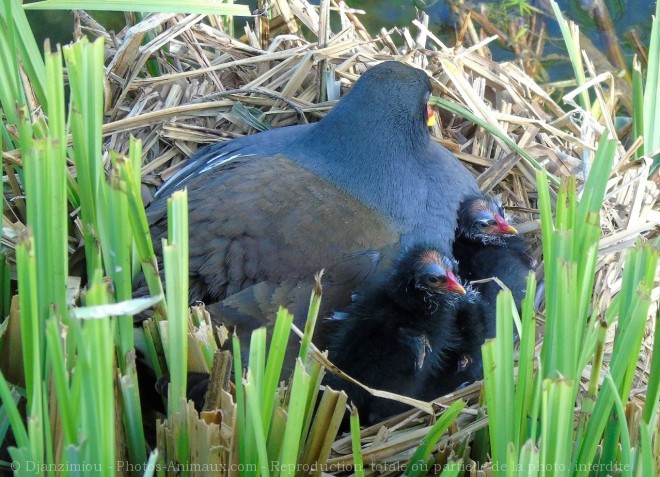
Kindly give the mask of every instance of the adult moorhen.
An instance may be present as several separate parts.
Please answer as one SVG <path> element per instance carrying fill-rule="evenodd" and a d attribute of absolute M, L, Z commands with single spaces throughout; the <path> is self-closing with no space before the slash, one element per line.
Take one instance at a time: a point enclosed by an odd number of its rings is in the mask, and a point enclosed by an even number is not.
<path fill-rule="evenodd" d="M 436 397 L 452 390 L 454 385 L 453 374 L 457 372 L 458 358 L 464 353 L 460 329 L 456 322 L 457 312 L 467 303 L 478 298 L 472 290 L 468 296 L 452 272 L 456 262 L 433 247 L 415 246 L 402 254 L 390 273 L 383 279 L 358 295 L 355 302 L 345 309 L 338 311 L 326 321 L 328 327 L 329 359 L 340 369 L 367 386 L 417 398 Z M 369 425 L 407 409 L 406 405 L 396 401 L 374 397 L 359 386 L 332 375 L 326 375 L 325 383 L 335 389 L 344 389 Z"/>
<path fill-rule="evenodd" d="M 335 270 L 323 281 L 324 289 L 331 279 L 334 292 L 324 297 L 322 314 L 349 304 L 352 291 L 370 279 L 382 261 L 382 250 L 422 242 L 432 242 L 450 251 L 456 225 L 456 212 L 462 199 L 479 191 L 473 177 L 451 153 L 432 140 L 427 129 L 427 102 L 432 86 L 426 72 L 398 62 L 383 62 L 367 70 L 337 105 L 319 123 L 275 129 L 203 148 L 186 167 L 163 186 L 148 211 L 152 236 L 157 247 L 167 232 L 165 199 L 175 190 L 188 187 L 190 232 L 190 301 L 216 302 L 256 286 L 226 304 L 247 322 L 265 319 L 262 308 L 304 300 L 306 306 L 315 273 L 324 268 Z"/>
<path fill-rule="evenodd" d="M 498 277 L 511 291 L 518 310 L 525 295 L 527 274 L 533 269 L 533 261 L 527 252 L 527 245 L 517 234 L 517 230 L 508 223 L 501 204 L 484 195 L 477 195 L 465 199 L 460 206 L 458 213 L 458 225 L 453 250 L 454 257 L 458 260 L 458 272 L 463 279 L 471 281 Z M 493 280 L 473 285 L 481 293 L 489 326 L 487 337 L 495 337 L 496 319 L 496 296 L 502 288 Z"/>

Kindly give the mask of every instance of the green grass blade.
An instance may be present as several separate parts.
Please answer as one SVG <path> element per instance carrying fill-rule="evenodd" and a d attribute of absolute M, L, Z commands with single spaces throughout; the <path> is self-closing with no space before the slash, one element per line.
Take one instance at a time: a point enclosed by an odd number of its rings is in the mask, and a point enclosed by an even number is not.
<path fill-rule="evenodd" d="M 551 380 L 546 378 L 543 383 L 541 423 L 542 434 L 541 439 L 542 444 L 541 448 L 540 461 L 541 468 L 557 469 L 549 475 L 563 475 L 562 470 L 571 469 L 571 460 L 574 398 L 573 400 L 573 381 L 562 379 Z"/>
<path fill-rule="evenodd" d="M 581 199 L 577 209 L 576 224 L 579 233 L 581 233 L 582 229 L 588 222 L 587 217 L 589 213 L 598 214 L 602 206 L 608 179 L 611 172 L 617 145 L 616 140 L 609 138 L 608 134 L 604 133 L 599 142 L 595 160 L 584 186 Z"/>
<path fill-rule="evenodd" d="M 10 447 L 8 450 L 11 457 L 14 462 L 26 463 L 29 462 L 34 462 L 34 457 L 30 454 L 30 450 L 26 448 L 21 447 L 21 448 Z M 14 477 L 26 477 L 31 474 L 34 475 L 34 471 L 24 470 L 19 470 L 18 472 L 14 472 Z M 27 466 L 21 466 L 25 469 Z"/>
<path fill-rule="evenodd" d="M 315 284 L 313 288 L 310 300 L 310 304 L 304 330 L 304 336 L 301 343 L 299 357 L 306 365 L 308 361 L 308 354 L 314 332 L 315 327 L 318 316 L 322 294 L 321 280 L 321 276 L 320 274 L 315 277 Z"/>
<path fill-rule="evenodd" d="M 633 374 L 630 370 L 636 366 L 646 323 L 646 318 L 650 304 L 650 291 L 653 286 L 653 281 L 658 259 L 658 252 L 648 244 L 630 251 L 624 267 L 624 275 L 621 293 L 634 293 L 635 298 L 631 300 L 631 307 L 619 307 L 620 315 L 619 321 L 628 325 L 619 327 L 619 333 L 616 338 L 610 364 L 610 373 L 621 398 L 627 398 L 632 384 Z M 587 426 L 583 441 L 578 443 L 576 463 L 581 468 L 585 468 L 592 463 L 615 400 L 613 391 L 608 387 L 604 387 L 598 395 L 592 416 Z M 645 263 L 643 269 L 634 266 L 635 263 Z"/>
<path fill-rule="evenodd" d="M 536 329 L 534 311 L 534 299 L 536 292 L 536 283 L 533 272 L 530 272 L 527 280 L 526 295 L 522 305 L 522 328 L 520 336 L 520 351 L 518 372 L 516 382 L 514 412 L 515 423 L 514 428 L 514 445 L 519 446 L 527 439 L 527 426 L 533 395 L 534 382 L 533 375 Z"/>
<path fill-rule="evenodd" d="M 460 105 L 436 96 L 432 96 L 429 100 L 429 104 L 438 106 L 444 109 L 467 119 L 483 128 L 491 134 L 501 140 L 524 159 L 528 163 L 538 171 L 545 171 L 544 167 L 509 137 L 493 127 L 491 124 L 473 114 L 467 109 Z M 548 179 L 557 186 L 560 181 L 553 175 L 546 172 Z"/>
<path fill-rule="evenodd" d="M 249 353 L 249 367 L 251 378 L 251 383 L 257 391 L 247 398 L 257 400 L 259 404 L 258 408 L 261 413 L 265 376 L 265 368 L 267 333 L 266 328 L 258 328 L 252 332 Z"/>
<path fill-rule="evenodd" d="M 118 157 L 117 162 L 119 176 L 123 182 L 123 186 L 127 196 L 128 216 L 137 253 L 151 296 L 163 295 L 163 289 L 157 263 L 145 210 L 140 191 L 140 164 L 142 147 L 141 142 L 131 138 L 129 146 L 129 159 Z M 161 302 L 155 306 L 157 318 L 167 318 L 165 303 Z"/>
<path fill-rule="evenodd" d="M 525 442 L 520 451 L 519 460 L 517 466 L 519 470 L 517 475 L 520 477 L 535 477 L 539 475 L 540 465 L 539 467 L 540 452 L 531 439 Z"/>
<path fill-rule="evenodd" d="M 166 324 L 168 345 L 166 349 L 167 362 L 170 378 L 168 393 L 168 416 L 174 423 L 175 455 L 180 462 L 190 462 L 190 447 L 186 408 L 187 397 L 186 393 L 188 364 L 189 309 L 188 304 L 189 295 L 188 254 L 188 210 L 187 189 L 173 193 L 167 202 L 168 216 L 168 239 L 163 241 L 163 258 L 165 274 L 168 317 Z"/>
<path fill-rule="evenodd" d="M 158 450 L 156 449 L 150 453 L 146 466 L 146 469 L 142 477 L 153 477 L 155 470 L 159 467 L 157 466 L 158 460 Z"/>
<path fill-rule="evenodd" d="M 3 410 L 7 417 L 12 429 L 17 446 L 23 449 L 28 449 L 30 445 L 29 442 L 29 438 L 18 408 L 14 393 L 10 390 L 9 384 L 0 370 L 0 399 L 2 402 Z"/>
<path fill-rule="evenodd" d="M 5 442 L 6 437 L 9 430 L 10 422 L 3 405 L 0 405 L 0 442 Z M 21 397 L 15 389 L 11 389 L 10 392 L 12 399 L 9 401 L 16 405 Z M 0 373 L 0 379 L 4 378 Z M 2 464 L 0 462 L 0 467 Z"/>
<path fill-rule="evenodd" d="M 131 266 L 133 241 L 130 227 L 125 226 L 126 218 L 128 214 L 127 196 L 120 178 L 119 168 L 122 162 L 117 153 L 111 152 L 110 156 L 111 168 L 109 181 L 102 181 L 99 191 L 97 214 L 99 219 L 98 226 L 99 239 L 101 244 L 104 263 L 108 274 L 112 278 L 115 300 L 120 301 L 130 300 L 132 296 L 132 273 Z M 133 316 L 117 316 L 114 320 L 117 333 L 117 350 L 119 367 L 122 373 L 126 373 L 128 356 L 134 347 Z"/>
<path fill-rule="evenodd" d="M 618 418 L 619 427 L 621 439 L 621 460 L 620 464 L 621 471 L 621 475 L 626 476 L 632 476 L 632 462 L 630 437 L 626 423 L 627 422 L 625 410 L 620 396 L 619 396 L 615 385 L 610 374 L 605 375 L 605 381 L 610 388 L 614 397 L 614 409 Z"/>
<path fill-rule="evenodd" d="M 595 337 L 596 339 L 595 352 L 593 355 L 593 362 L 587 394 L 583 397 L 580 413 L 581 414 L 576 434 L 576 442 L 582 442 L 585 429 L 588 421 L 593 411 L 598 390 L 600 377 L 604 356 L 605 344 L 608 326 L 605 320 L 599 319 L 596 324 L 597 333 Z"/>
<path fill-rule="evenodd" d="M 643 476 L 657 475 L 656 465 L 653 453 L 652 434 L 649 430 L 648 427 L 642 424 L 640 427 L 640 439 L 639 437 L 640 445 L 640 456 L 636 463 L 636 476 L 642 477 Z"/>
<path fill-rule="evenodd" d="M 103 38 L 97 39 L 93 44 L 84 39 L 64 48 L 64 53 L 71 90 L 69 119 L 73 142 L 73 157 L 76 167 L 77 182 L 81 208 L 80 215 L 83 226 L 84 241 L 88 276 L 93 276 L 96 271 L 102 268 L 101 250 L 98 241 L 97 204 L 101 183 L 105 180 L 102 162 L 102 138 L 104 70 L 103 66 L 104 50 Z"/>
<path fill-rule="evenodd" d="M 302 362 L 299 358 L 296 363 L 290 390 L 288 409 L 288 419 L 283 440 L 283 444 L 280 459 L 280 463 L 281 467 L 280 476 L 287 477 L 295 476 L 297 458 L 301 443 L 301 435 L 306 409 L 305 403 L 308 395 L 308 391 L 311 381 L 310 377 L 306 372 Z"/>
<path fill-rule="evenodd" d="M 364 477 L 364 467 L 361 448 L 359 416 L 357 410 L 358 409 L 351 405 L 350 422 L 351 442 L 353 457 L 353 470 L 356 477 Z"/>
<path fill-rule="evenodd" d="M 130 462 L 138 463 L 143 463 L 147 461 L 146 451 L 147 447 L 144 432 L 142 414 L 140 406 L 140 398 L 138 390 L 138 377 L 133 361 L 127 369 L 127 374 L 120 376 L 120 384 L 122 395 L 122 401 L 124 410 L 123 415 L 123 420 L 126 437 L 126 446 L 128 450 Z"/>
<path fill-rule="evenodd" d="M 653 162 L 650 172 L 651 177 L 660 167 L 660 154 L 657 153 L 660 148 L 660 134 L 658 134 L 657 129 L 660 122 L 660 107 L 658 103 L 660 91 L 660 2 L 656 2 L 656 15 L 653 17 L 651 30 L 646 83 L 644 89 L 643 127 L 644 135 L 644 150 L 647 155 L 653 154 Z"/>
<path fill-rule="evenodd" d="M 170 415 L 183 411 L 180 406 L 186 402 L 188 331 L 188 223 L 188 213 L 187 190 L 175 192 L 168 200 L 168 241 L 163 243 L 163 254 L 167 291 L 167 308 L 169 313 L 167 322 L 169 343 L 167 361 L 170 376 L 169 411 Z"/>
<path fill-rule="evenodd" d="M 262 476 L 268 476 L 270 467 L 268 456 L 266 441 L 266 436 L 263 431 L 264 427 L 263 421 L 266 417 L 261 415 L 260 401 L 261 391 L 253 377 L 249 367 L 247 374 L 245 389 L 245 393 L 247 404 L 248 420 L 252 425 L 246 430 L 251 433 L 254 440 L 257 456 L 256 462 L 258 465 Z"/>
<path fill-rule="evenodd" d="M 406 465 L 406 470 L 404 474 L 408 477 L 419 477 L 426 474 L 428 468 L 426 462 L 434 447 L 448 428 L 458 416 L 465 406 L 465 402 L 460 400 L 453 403 L 450 407 L 446 409 L 438 420 L 431 428 L 409 461 Z"/>
<path fill-rule="evenodd" d="M 288 343 L 293 317 L 286 309 L 280 308 L 278 311 L 269 350 L 264 377 L 263 392 L 262 416 L 272 416 L 275 405 L 275 398 L 278 385 L 280 381 L 280 377 Z M 264 426 L 264 433 L 268 436 L 270 424 L 270 419 L 265 419 Z"/>
<path fill-rule="evenodd" d="M 10 266 L 6 255 L 1 253 L 0 254 L 0 318 L 4 319 L 9 313 L 11 297 L 10 289 Z M 1 148 L 1 142 L 0 144 L 0 150 Z"/>
<path fill-rule="evenodd" d="M 482 348 L 482 354 L 484 366 L 484 383 L 486 402 L 488 409 L 492 462 L 500 468 L 506 468 L 508 444 L 513 441 L 516 434 L 514 417 L 513 360 L 513 322 L 512 315 L 513 299 L 510 290 L 502 290 L 497 297 L 497 333 L 495 339 L 486 341 Z"/>
<path fill-rule="evenodd" d="M 60 325 L 56 319 L 49 319 L 46 324 L 46 337 L 50 362 L 50 369 L 52 373 L 55 393 L 57 397 L 58 407 L 61 416 L 61 420 L 65 444 L 75 444 L 77 441 L 77 433 L 79 424 L 79 420 L 77 414 L 71 404 L 71 397 L 65 359 L 66 354 L 61 341 L 61 335 L 62 331 Z"/>
<path fill-rule="evenodd" d="M 26 107 L 26 103 L 25 93 L 20 78 L 20 74 L 14 33 L 17 27 L 13 22 L 11 10 L 14 2 L 3 2 L 0 6 L 0 11 L 3 12 L 0 19 L 0 105 L 2 108 L 8 124 L 16 125 L 20 122 L 19 113 L 19 108 Z M 13 145 L 8 134 L 3 134 L 8 145 Z M 3 132 L 7 133 L 3 122 Z"/>
<path fill-rule="evenodd" d="M 586 78 L 582 61 L 581 51 L 577 29 L 572 33 L 568 22 L 564 18 L 556 2 L 552 0 L 551 5 L 562 34 L 570 59 L 571 64 L 573 68 L 578 87 L 583 86 L 586 82 Z M 580 104 L 583 110 L 588 111 L 591 109 L 591 102 L 587 91 L 583 90 L 579 96 L 580 100 Z"/>
<path fill-rule="evenodd" d="M 80 438 L 88 442 L 86 446 L 81 446 L 80 451 L 70 455 L 73 460 L 77 455 L 81 462 L 94 462 L 100 464 L 101 475 L 113 476 L 116 462 L 115 453 L 115 402 L 114 384 L 115 370 L 114 335 L 109 317 L 105 317 L 85 321 L 82 325 L 82 334 L 78 349 L 78 357 L 75 373 L 79 374 L 80 418 L 82 434 Z M 112 301 L 110 280 L 99 280 L 96 274 L 86 295 L 85 305 L 92 306 L 106 304 Z"/>
<path fill-rule="evenodd" d="M 654 429 L 657 421 L 658 407 L 660 404 L 660 309 L 656 313 L 654 336 L 653 351 L 646 396 L 643 413 L 643 418 L 649 430 Z"/>
<path fill-rule="evenodd" d="M 282 441 L 281 436 L 283 436 L 286 427 L 287 417 L 287 413 L 283 408 L 278 406 L 274 410 L 270 429 L 270 433 L 267 440 L 267 450 L 268 458 L 272 461 L 276 461 L 279 456 L 281 451 Z"/>
<path fill-rule="evenodd" d="M 86 0 L 45 0 L 24 5 L 24 8 L 31 10 L 48 10 L 53 9 L 119 11 L 140 12 L 189 13 L 237 16 L 252 16 L 247 5 L 220 3 L 213 3 L 206 0 L 189 0 L 184 3 L 177 0 L 140 0 L 136 1 L 118 0 L 106 0 L 102 2 Z"/>
<path fill-rule="evenodd" d="M 44 105 L 47 104 L 45 91 L 46 77 L 45 67 L 41 53 L 41 49 L 37 44 L 29 23 L 25 14 L 21 0 L 5 0 L 0 8 L 0 13 L 8 29 L 13 38 L 8 44 L 12 49 L 10 55 L 2 58 L 20 58 L 21 63 L 25 70 L 30 81 L 31 86 L 40 104 Z M 13 98 L 25 98 L 23 94 L 19 94 Z M 19 78 L 13 78 L 18 82 Z"/>
<path fill-rule="evenodd" d="M 633 60 L 632 79 L 632 91 L 633 95 L 632 99 L 633 103 L 633 129 L 632 138 L 636 139 L 644 136 L 644 116 L 646 108 L 644 98 L 643 81 L 643 77 L 641 69 L 641 65 L 636 55 Z M 639 159 L 644 155 L 645 145 L 643 142 L 640 147 L 635 152 L 635 158 Z"/>
<path fill-rule="evenodd" d="M 46 430 L 42 428 L 44 411 L 42 386 L 44 369 L 44 315 L 39 312 L 39 294 L 36 262 L 35 243 L 31 235 L 27 235 L 21 239 L 16 248 L 17 272 L 18 277 L 21 335 L 27 403 L 27 434 L 29 438 L 29 451 L 32 456 L 40 461 L 46 458 L 44 436 Z"/>
<path fill-rule="evenodd" d="M 498 381 L 495 375 L 496 371 L 495 358 L 496 339 L 492 340 L 487 340 L 482 347 L 482 355 L 484 371 L 484 389 L 485 399 L 488 411 L 488 420 L 489 424 L 488 428 L 490 437 L 491 461 L 505 463 L 504 457 L 506 454 L 506 443 L 508 442 L 504 427 L 500 427 L 500 422 L 505 412 L 502 408 L 503 400 L 497 400 L 497 391 Z"/>
<path fill-rule="evenodd" d="M 247 412 L 246 407 L 245 393 L 241 353 L 240 348 L 240 341 L 235 333 L 232 337 L 232 346 L 234 366 L 234 378 L 236 385 L 236 403 L 238 444 L 239 462 L 253 462 L 252 458 L 250 454 L 249 437 L 246 419 Z M 241 473 L 241 475 L 254 475 L 246 467 Z"/>

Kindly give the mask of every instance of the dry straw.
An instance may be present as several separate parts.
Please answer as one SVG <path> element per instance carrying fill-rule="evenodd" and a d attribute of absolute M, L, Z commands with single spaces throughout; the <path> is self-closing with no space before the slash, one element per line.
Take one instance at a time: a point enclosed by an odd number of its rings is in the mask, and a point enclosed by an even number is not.
<path fill-rule="evenodd" d="M 305 0 L 273 0 L 271 21 L 263 17 L 235 20 L 236 28 L 245 28 L 240 40 L 232 36 L 218 19 L 197 15 L 154 14 L 118 34 L 110 33 L 86 15 L 77 16 L 81 32 L 106 37 L 106 120 L 103 128 L 105 149 L 127 153 L 130 134 L 143 141 L 143 173 L 144 195 L 148 202 L 151 192 L 177 171 L 202 145 L 255 133 L 263 127 L 279 127 L 319 120 L 332 107 L 340 91 L 346 91 L 367 68 L 385 60 L 396 60 L 425 69 L 432 78 L 433 94 L 460 105 L 524 150 L 532 160 L 523 157 L 506 143 L 472 121 L 440 110 L 441 122 L 432 129 L 433 138 L 453 152 L 474 175 L 484 192 L 501 195 L 504 204 L 521 218 L 518 228 L 530 242 L 534 256 L 541 259 L 534 163 L 540 164 L 557 179 L 574 173 L 581 185 L 592 161 L 598 141 L 604 130 L 617 137 L 611 119 L 619 105 L 611 74 L 594 71 L 586 57 L 589 91 L 594 93 L 602 115 L 598 119 L 572 100 L 580 91 L 567 91 L 559 105 L 524 69 L 524 62 L 498 63 L 490 58 L 487 47 L 492 38 L 480 36 L 470 18 L 463 16 L 462 41 L 458 46 L 444 44 L 427 29 L 428 19 L 422 18 L 412 26 L 371 35 L 358 20 L 360 12 L 349 8 L 342 2 L 329 2 L 330 20 Z M 596 279 L 594 307 L 605 310 L 621 285 L 622 252 L 641 238 L 657 238 L 659 217 L 657 185 L 648 179 L 649 161 L 631 161 L 637 143 L 630 146 L 619 145 L 601 214 L 602 236 Z M 405 462 L 428 430 L 429 420 L 418 410 L 390 420 L 389 430 L 375 426 L 362 431 L 364 462 Z M 460 430 L 442 440 L 440 447 L 483 426 L 483 421 L 474 422 L 473 412 L 466 412 L 456 421 Z M 350 437 L 336 441 L 330 463 L 340 466 L 351 462 Z M 643 399 L 650 353 L 640 356 L 635 389 Z M 475 384 L 440 402 L 444 406 L 459 397 L 477 397 L 480 384 Z M 655 315 L 660 289 L 654 288 L 651 315 Z M 20 163 L 19 155 L 11 152 L 2 157 L 10 163 Z M 649 320 L 646 347 L 651 350 L 653 320 Z M 159 67 L 161 74 L 152 78 L 147 69 Z M 538 316 L 542 331 L 543 313 Z"/>
<path fill-rule="evenodd" d="M 235 39 L 216 22 L 199 15 L 156 14 L 114 37 L 83 18 L 83 28 L 108 38 L 106 148 L 126 152 L 129 134 L 142 140 L 144 184 L 158 186 L 180 168 L 196 150 L 206 144 L 255 133 L 262 127 L 279 127 L 319 120 L 333 105 L 337 90 L 346 91 L 366 69 L 383 60 L 399 60 L 426 70 L 432 78 L 433 94 L 464 106 L 471 113 L 508 137 L 557 179 L 574 173 L 581 185 L 593 159 L 598 141 L 604 131 L 616 136 L 612 122 L 619 98 L 610 73 L 598 74 L 588 65 L 590 91 L 594 91 L 602 113 L 599 120 L 572 100 L 579 91 L 568 91 L 559 104 L 523 70 L 523 62 L 498 63 L 490 59 L 487 44 L 495 38 L 479 36 L 469 17 L 464 17 L 465 35 L 460 46 L 446 46 L 427 29 L 425 17 L 410 27 L 370 35 L 360 22 L 358 13 L 341 2 L 330 2 L 330 22 L 319 16 L 319 9 L 304 0 L 272 1 L 273 16 L 267 29 L 265 17 L 248 20 L 243 38 Z M 521 218 L 516 226 L 532 244 L 534 257 L 541 259 L 534 166 L 500 139 L 465 118 L 440 111 L 441 122 L 432 131 L 433 138 L 453 152 L 474 175 L 484 192 L 501 195 L 506 206 Z M 631 160 L 636 144 L 629 148 L 619 145 L 601 216 L 603 234 L 595 284 L 595 307 L 605 310 L 621 285 L 622 252 L 639 239 L 657 237 L 659 218 L 657 185 L 648 180 L 649 162 Z M 365 462 L 404 462 L 428 429 L 428 419 L 419 411 L 414 411 L 393 420 L 386 434 L 377 426 L 362 431 Z M 336 456 L 328 462 L 340 466 L 351 462 L 349 437 L 335 442 Z M 640 355 L 636 391 L 643 396 L 651 353 Z M 459 418 L 459 434 L 444 438 L 440 445 L 476 430 L 469 413 Z M 147 60 L 155 60 L 163 74 L 153 79 L 146 72 Z M 477 397 L 479 385 L 473 385 L 454 396 Z M 653 323 L 649 319 L 647 349 L 651 348 Z M 654 316 L 660 292 L 657 287 L 653 290 Z M 157 32 L 149 43 L 142 44 L 147 32 Z"/>

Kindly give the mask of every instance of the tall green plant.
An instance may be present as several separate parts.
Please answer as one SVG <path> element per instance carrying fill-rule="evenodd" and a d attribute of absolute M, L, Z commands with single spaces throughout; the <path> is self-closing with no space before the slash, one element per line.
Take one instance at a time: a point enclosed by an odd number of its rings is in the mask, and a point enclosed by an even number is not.
<path fill-rule="evenodd" d="M 522 475 L 536 475 L 540 468 L 542 475 L 577 475 L 599 463 L 622 468 L 628 465 L 646 471 L 654 466 L 649 441 L 630 439 L 621 405 L 628 399 L 640 350 L 658 258 L 658 249 L 642 243 L 629 253 L 625 264 L 622 288 L 603 317 L 591 304 L 600 232 L 599 214 L 614 156 L 615 142 L 604 136 L 600 142 L 592 170 L 579 198 L 574 179 L 564 180 L 558 194 L 555 219 L 552 214 L 548 184 L 543 173 L 537 175 L 545 264 L 546 328 L 543 346 L 536 370 L 532 372 L 534 325 L 529 295 L 523 305 L 520 363 L 517 382 L 513 387 L 512 326 L 515 311 L 509 292 L 501 292 L 498 301 L 497 338 L 483 346 L 486 400 L 488 406 L 493 464 L 497 475 L 512 475 L 502 463 L 522 469 Z M 609 367 L 609 377 L 601 385 L 600 376 L 605 330 L 616 324 L 618 330 Z M 583 411 L 577 429 L 574 428 L 574 409 L 578 404 L 579 383 L 584 369 L 590 360 L 594 362 L 589 392 L 582 400 Z M 654 375 L 651 395 L 657 395 L 659 378 Z M 640 435 L 651 435 L 647 421 Z M 631 460 L 630 446 L 639 459 Z M 602 452 L 596 455 L 600 444 Z"/>
<path fill-rule="evenodd" d="M 247 370 L 243 374 L 240 347 L 237 337 L 233 338 L 235 363 L 238 438 L 237 449 L 239 461 L 257 464 L 242 471 L 240 475 L 276 475 L 289 476 L 296 475 L 301 467 L 318 468 L 325 463 L 345 412 L 347 398 L 344 393 L 326 389 L 320 400 L 318 394 L 323 371 L 319 363 L 310 359 L 306 350 L 297 358 L 288 390 L 278 388 L 282 373 L 286 349 L 288 345 L 293 316 L 284 309 L 280 309 L 277 315 L 276 322 L 268 352 L 266 352 L 266 330 L 262 328 L 252 332 Z M 321 291 L 318 285 L 312 293 L 310 312 L 301 349 L 308 350 L 309 344 L 307 336 L 313 334 Z"/>
<path fill-rule="evenodd" d="M 44 392 L 48 376 L 45 331 L 49 320 L 67 319 L 66 289 L 67 262 L 66 157 L 64 146 L 66 142 L 66 134 L 64 110 L 64 92 L 60 51 L 46 55 L 47 99 L 52 118 L 48 136 L 41 138 L 41 131 L 34 138 L 35 130 L 25 107 L 19 108 L 20 128 L 20 143 L 24 152 L 24 176 L 29 232 L 17 249 L 22 346 L 28 415 L 28 427 L 27 432 L 30 442 L 30 456 L 37 462 L 47 461 L 53 454 L 48 415 L 47 396 Z M 27 448 L 20 447 L 12 451 L 18 456 L 27 456 Z"/>
<path fill-rule="evenodd" d="M 643 94 L 643 98 L 640 102 L 641 87 L 634 88 L 634 93 L 638 93 L 633 97 L 635 104 L 642 103 L 643 123 L 639 124 L 639 117 L 635 114 L 635 132 L 643 131 L 644 145 L 644 153 L 654 158 L 650 171 L 651 176 L 660 170 L 660 134 L 658 134 L 658 128 L 660 124 L 660 10 L 660 2 L 656 2 L 656 12 L 652 22 L 650 45 L 648 59 L 647 76 Z"/>
<path fill-rule="evenodd" d="M 36 97 L 41 105 L 46 105 L 46 68 L 40 50 L 33 35 L 22 5 L 21 0 L 8 0 L 0 3 L 0 102 L 10 124 L 17 125 L 19 121 L 15 105 L 23 106 L 27 105 L 27 94 L 21 81 L 20 68 L 23 68 L 29 80 L 29 84 Z"/>

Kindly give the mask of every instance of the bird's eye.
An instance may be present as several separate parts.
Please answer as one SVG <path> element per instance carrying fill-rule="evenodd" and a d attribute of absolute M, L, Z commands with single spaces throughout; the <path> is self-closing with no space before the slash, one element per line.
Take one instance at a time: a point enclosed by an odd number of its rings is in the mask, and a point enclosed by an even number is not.
<path fill-rule="evenodd" d="M 426 281 L 427 285 L 434 287 L 436 287 L 440 284 L 441 280 L 440 277 L 431 275 L 433 276 L 428 276 L 426 277 Z"/>
<path fill-rule="evenodd" d="M 484 228 L 489 227 L 487 226 L 492 225 L 487 221 L 483 220 L 485 221 L 479 221 L 478 223 L 479 227 Z"/>

